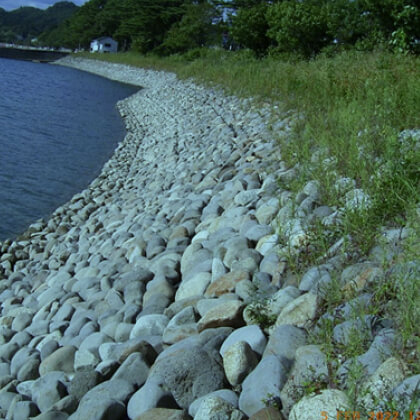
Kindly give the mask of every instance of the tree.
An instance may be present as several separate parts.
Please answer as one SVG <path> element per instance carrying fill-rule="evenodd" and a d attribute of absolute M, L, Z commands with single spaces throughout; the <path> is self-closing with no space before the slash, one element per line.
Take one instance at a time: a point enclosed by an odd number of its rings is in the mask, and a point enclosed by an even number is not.
<path fill-rule="evenodd" d="M 296 52 L 308 57 L 317 53 L 325 46 L 331 42 L 331 37 L 328 33 L 327 18 L 325 3 L 321 1 L 315 1 L 307 0 L 302 2 L 295 0 L 287 0 L 282 2 L 273 4 L 269 7 L 266 15 L 269 27 L 268 36 L 275 41 L 278 51 L 283 52 Z"/>
<path fill-rule="evenodd" d="M 244 47 L 251 49 L 259 55 L 263 54 L 267 49 L 271 42 L 267 34 L 269 27 L 266 16 L 267 10 L 267 6 L 265 2 L 257 2 L 253 1 L 248 7 L 243 7 L 238 9 L 236 16 L 233 17 L 231 30 L 234 41 Z"/>
<path fill-rule="evenodd" d="M 220 18 L 219 13 L 215 7 L 208 1 L 194 2 L 189 1 L 183 4 L 184 13 L 181 20 L 173 24 L 167 33 L 164 41 L 160 49 L 164 53 L 169 53 L 185 52 L 192 49 L 207 46 L 219 41 L 220 35 L 220 28 L 216 21 Z"/>

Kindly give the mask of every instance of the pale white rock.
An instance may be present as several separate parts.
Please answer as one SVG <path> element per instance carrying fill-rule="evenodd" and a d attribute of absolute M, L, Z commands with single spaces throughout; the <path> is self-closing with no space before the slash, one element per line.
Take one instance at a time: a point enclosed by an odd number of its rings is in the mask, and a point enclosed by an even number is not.
<path fill-rule="evenodd" d="M 292 407 L 289 417 L 289 420 L 319 420 L 320 416 L 333 419 L 337 417 L 337 411 L 344 412 L 350 410 L 350 403 L 347 396 L 343 391 L 335 389 L 326 389 L 321 391 L 319 395 L 311 395 L 303 397 L 299 402 Z"/>

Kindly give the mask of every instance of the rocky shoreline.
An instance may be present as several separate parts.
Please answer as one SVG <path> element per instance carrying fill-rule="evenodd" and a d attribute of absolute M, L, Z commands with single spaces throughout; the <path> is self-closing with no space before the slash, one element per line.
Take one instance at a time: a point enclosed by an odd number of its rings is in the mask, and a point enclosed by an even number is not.
<path fill-rule="evenodd" d="M 284 167 L 271 134 L 268 110 L 255 107 L 252 101 L 223 96 L 220 92 L 178 79 L 172 74 L 68 57 L 61 63 L 144 88 L 117 105 L 126 125 L 128 133 L 95 181 L 52 214 L 48 221 L 33 224 L 21 238 L 0 244 L 0 417 L 13 420 L 34 419 L 245 419 L 321 419 L 323 412 L 336 419 L 337 410 L 351 410 L 351 403 L 345 390 L 350 360 L 337 367 L 343 387 L 328 383 L 320 389 L 310 387 L 328 379 L 332 366 L 321 347 L 311 343 L 311 334 L 322 317 L 323 286 L 332 283 L 332 273 L 338 271 L 341 286 L 361 293 L 336 309 L 341 321 L 334 329 L 334 341 L 346 346 L 353 326 L 369 331 L 370 349 L 357 358 L 365 370 L 363 404 L 373 410 L 391 410 L 391 406 L 380 405 L 392 400 L 395 410 L 406 411 L 420 380 L 420 375 L 412 375 L 395 354 L 396 333 L 391 323 L 367 315 L 357 321 L 349 318 L 355 304 L 368 306 L 372 296 L 364 292 L 364 287 L 386 276 L 378 255 L 346 267 L 339 243 L 325 262 L 308 270 L 300 279 L 287 275 L 287 261 L 280 257 L 283 247 L 307 247 L 304 219 L 316 217 L 326 223 L 338 216 L 336 211 L 320 204 L 317 182 L 308 182 L 298 198 L 279 188 L 277 180 L 296 176 L 295 170 Z M 406 231 L 387 231 L 388 253 L 395 252 Z M 276 133 L 288 134 L 292 117 L 287 115 L 275 122 Z M 339 183 L 349 202 L 361 196 L 351 183 Z M 280 244 L 279 224 L 287 232 L 288 244 Z M 414 271 L 403 265 L 408 276 Z M 266 316 L 274 321 L 265 326 Z"/>

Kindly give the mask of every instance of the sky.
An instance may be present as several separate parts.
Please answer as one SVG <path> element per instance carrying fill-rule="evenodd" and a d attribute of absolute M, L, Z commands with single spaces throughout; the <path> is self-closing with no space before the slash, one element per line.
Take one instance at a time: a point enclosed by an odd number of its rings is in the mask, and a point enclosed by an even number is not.
<path fill-rule="evenodd" d="M 0 0 L 0 7 L 8 11 L 16 9 L 23 6 L 29 6 L 38 8 L 45 9 L 62 0 Z M 79 6 L 85 3 L 88 0 L 68 0 Z"/>

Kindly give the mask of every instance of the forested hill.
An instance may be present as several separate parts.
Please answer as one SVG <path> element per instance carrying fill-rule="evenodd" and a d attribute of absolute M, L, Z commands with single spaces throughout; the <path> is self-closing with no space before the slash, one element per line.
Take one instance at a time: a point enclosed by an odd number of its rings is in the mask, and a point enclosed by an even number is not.
<path fill-rule="evenodd" d="M 0 8 L 0 42 L 28 42 L 32 39 L 39 36 L 42 32 L 50 31 L 58 26 L 74 14 L 79 7 L 71 2 L 63 1 L 56 4 L 44 10 L 32 7 L 21 7 L 15 10 L 8 12 Z"/>
<path fill-rule="evenodd" d="M 309 58 L 321 51 L 354 48 L 368 50 L 381 45 L 388 49 L 404 52 L 420 51 L 420 17 L 418 0 L 202 0 L 89 0 L 67 21 L 58 28 L 43 35 L 41 40 L 50 45 L 88 48 L 90 41 L 94 38 L 105 35 L 115 37 L 122 50 L 132 49 L 143 53 L 152 52 L 162 54 L 184 53 L 199 47 L 224 46 L 228 48 L 249 48 L 259 55 L 293 52 Z"/>

